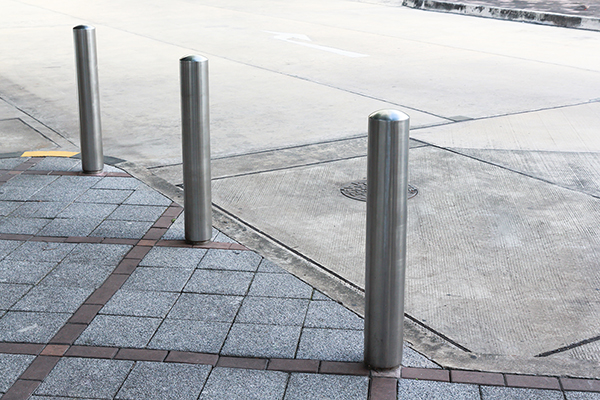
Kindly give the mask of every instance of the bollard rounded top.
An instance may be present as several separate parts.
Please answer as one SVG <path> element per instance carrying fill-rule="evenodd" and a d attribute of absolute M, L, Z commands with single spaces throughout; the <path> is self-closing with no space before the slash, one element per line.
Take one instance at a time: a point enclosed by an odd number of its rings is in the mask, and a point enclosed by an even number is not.
<path fill-rule="evenodd" d="M 209 60 L 205 57 L 198 55 L 191 55 L 180 59 L 181 62 L 198 62 L 200 63 L 208 61 Z"/>
<path fill-rule="evenodd" d="M 369 119 L 388 121 L 403 121 L 411 119 L 406 113 L 397 110 L 389 109 L 383 109 L 385 110 L 380 110 L 373 113 L 369 116 Z"/>
<path fill-rule="evenodd" d="M 95 27 L 88 25 L 79 25 L 72 28 L 75 30 L 94 30 L 95 28 Z"/>

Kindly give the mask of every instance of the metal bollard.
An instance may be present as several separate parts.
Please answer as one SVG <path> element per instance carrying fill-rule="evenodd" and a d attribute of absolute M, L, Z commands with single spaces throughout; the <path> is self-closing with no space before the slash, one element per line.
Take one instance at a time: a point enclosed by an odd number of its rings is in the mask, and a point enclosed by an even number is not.
<path fill-rule="evenodd" d="M 184 188 L 185 236 L 186 241 L 191 243 L 210 241 L 212 234 L 211 183 L 209 111 L 208 70 L 208 60 L 204 57 L 195 55 L 180 59 L 181 97 L 182 123 L 183 173 Z"/>
<path fill-rule="evenodd" d="M 381 110 L 369 115 L 367 186 L 367 221 L 366 236 L 365 337 L 364 361 L 367 366 L 377 369 L 389 369 L 399 367 L 402 361 L 406 251 L 408 183 L 409 123 L 409 116 L 397 110 Z"/>
<path fill-rule="evenodd" d="M 80 136 L 82 168 L 85 173 L 94 173 L 102 171 L 104 166 L 102 139 L 98 76 L 96 47 L 95 28 L 91 26 L 80 25 L 73 28 L 75 47 L 79 103 L 80 125 Z"/>

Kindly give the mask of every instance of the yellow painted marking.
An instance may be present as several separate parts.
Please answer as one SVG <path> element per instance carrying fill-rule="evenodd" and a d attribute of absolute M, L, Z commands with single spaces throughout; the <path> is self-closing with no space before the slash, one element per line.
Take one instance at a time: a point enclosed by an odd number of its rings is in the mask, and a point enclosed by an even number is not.
<path fill-rule="evenodd" d="M 80 153 L 77 152 L 59 151 L 27 151 L 22 154 L 21 157 L 71 157 Z"/>

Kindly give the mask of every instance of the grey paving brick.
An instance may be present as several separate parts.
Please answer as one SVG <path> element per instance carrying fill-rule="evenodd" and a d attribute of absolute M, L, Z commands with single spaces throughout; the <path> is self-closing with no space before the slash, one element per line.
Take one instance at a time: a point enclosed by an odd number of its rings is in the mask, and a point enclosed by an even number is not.
<path fill-rule="evenodd" d="M 565 392 L 565 394 L 566 400 L 600 400 L 600 393 L 588 392 Z"/>
<path fill-rule="evenodd" d="M 101 309 L 100 314 L 121 315 L 144 317 L 165 317 L 179 296 L 177 293 L 163 292 L 137 291 L 125 290 L 121 289 L 115 293 L 108 303 Z"/>
<path fill-rule="evenodd" d="M 68 202 L 72 202 L 83 194 L 92 186 L 102 178 L 97 177 L 81 176 L 60 176 L 59 178 L 53 181 L 34 194 L 31 198 L 31 200 L 51 201 Z"/>
<path fill-rule="evenodd" d="M 564 398 L 562 391 L 550 390 L 529 389 L 523 388 L 513 388 L 503 387 L 481 386 L 481 400 L 502 400 L 506 399 L 521 400 L 563 400 Z"/>
<path fill-rule="evenodd" d="M 40 262 L 22 261 L 6 259 L 7 260 L 0 261 L 0 282 L 7 283 L 36 284 L 54 268 L 58 264 L 55 262 Z"/>
<path fill-rule="evenodd" d="M 83 203 L 98 203 L 117 204 L 121 204 L 135 191 L 131 190 L 123 190 L 101 189 L 89 189 L 84 193 L 77 198 L 76 202 Z"/>
<path fill-rule="evenodd" d="M 72 314 L 64 313 L 17 312 L 13 311 L 8 311 L 0 320 L 0 341 L 13 342 L 40 343 L 47 343 L 66 322 L 70 318 Z"/>
<path fill-rule="evenodd" d="M 200 352 L 217 354 L 221 348 L 231 325 L 230 323 L 166 319 L 162 324 L 147 347 L 153 349 L 157 349 Z"/>
<path fill-rule="evenodd" d="M 47 312 L 70 313 L 74 313 L 93 291 L 91 288 L 73 288 L 61 287 L 37 286 L 32 289 L 18 302 L 10 309 L 14 311 L 32 311 Z"/>
<path fill-rule="evenodd" d="M 142 186 L 129 196 L 123 204 L 142 205 L 147 205 L 168 206 L 173 202 L 163 195 L 154 190 L 149 188 L 146 186 Z"/>
<path fill-rule="evenodd" d="M 8 182 L 0 187 L 0 200 L 11 200 L 24 201 L 29 199 L 40 190 L 59 178 L 58 176 L 28 175 L 20 175 L 12 179 Z"/>
<path fill-rule="evenodd" d="M 5 169 L 10 170 L 16 167 L 24 162 L 28 160 L 29 159 L 24 157 L 22 158 L 18 157 L 20 158 L 4 158 L 0 159 L 0 169 Z"/>
<path fill-rule="evenodd" d="M 72 203 L 57 215 L 58 218 L 71 218 L 82 219 L 86 218 L 99 219 L 104 219 L 114 211 L 118 206 L 115 204 L 99 204 L 77 203 Z"/>
<path fill-rule="evenodd" d="M 223 399 L 234 400 L 278 400 L 283 399 L 285 389 L 288 377 L 287 373 L 272 371 L 266 371 L 250 370 L 227 368 L 215 368 L 212 372 L 199 399 L 202 400 L 219 400 Z"/>
<path fill-rule="evenodd" d="M 303 299 L 288 299 L 257 297 L 246 297 L 236 318 L 236 322 L 243 323 L 278 325 L 296 325 L 301 326 L 304 321 L 308 307 L 310 301 Z"/>
<path fill-rule="evenodd" d="M 257 273 L 253 281 L 249 291 L 250 296 L 293 298 L 303 298 L 310 299 L 313 290 L 312 287 L 306 284 L 297 278 L 290 274 L 281 274 Z"/>
<path fill-rule="evenodd" d="M 40 188 L 29 187 L 11 186 L 8 183 L 0 187 L 0 200 L 7 201 L 19 201 L 23 202 L 29 200 Z"/>
<path fill-rule="evenodd" d="M 249 272 L 230 271 L 208 270 L 197 269 L 194 273 L 185 287 L 183 291 L 188 292 L 214 294 L 245 295 L 252 280 L 253 274 Z"/>
<path fill-rule="evenodd" d="M 98 315 L 94 319 L 74 344 L 83 345 L 106 346 L 141 348 L 146 346 L 150 340 L 160 324 L 161 320 L 156 318 L 123 316 L 103 315 Z"/>
<path fill-rule="evenodd" d="M 40 396 L 34 395 L 29 399 L 34 400 L 73 400 L 73 398 L 72 397 L 54 396 Z M 77 400 L 95 400 L 90 398 L 89 398 L 77 397 Z"/>
<path fill-rule="evenodd" d="M 405 343 L 403 346 L 402 362 L 402 366 L 408 367 L 425 368 L 436 369 L 440 369 L 441 367 L 409 347 Z"/>
<path fill-rule="evenodd" d="M 89 236 L 103 220 L 99 218 L 56 218 L 39 231 L 38 235 L 45 236 L 61 236 L 65 237 L 72 236 Z"/>
<path fill-rule="evenodd" d="M 363 360 L 364 346 L 364 338 L 363 331 L 355 330 L 346 330 L 324 329 L 306 328 L 303 329 L 297 354 L 297 358 L 308 359 L 317 359 L 335 361 L 346 361 L 359 362 Z"/>
<path fill-rule="evenodd" d="M 74 397 L 80 398 L 82 397 L 108 399 L 112 399 L 124 382 L 134 363 L 130 361 L 120 360 L 107 360 L 80 358 L 62 358 L 35 392 L 36 395 L 48 395 Z"/>
<path fill-rule="evenodd" d="M 202 260 L 198 266 L 198 268 L 206 269 L 227 270 L 248 271 L 252 272 L 256 271 L 260 262 L 262 257 L 255 253 L 250 251 L 221 250 L 215 249 L 210 249 Z"/>
<path fill-rule="evenodd" d="M 188 319 L 209 322 L 233 322 L 240 306 L 243 298 L 236 296 L 214 295 L 182 293 L 176 304 L 169 313 L 168 318 L 177 319 Z"/>
<path fill-rule="evenodd" d="M 120 261 L 133 246 L 127 245 L 91 243 L 81 243 L 76 245 L 72 251 L 64 260 L 65 263 L 96 263 L 102 265 L 114 265 L 116 266 Z"/>
<path fill-rule="evenodd" d="M 135 178 L 125 177 L 105 177 L 93 186 L 94 189 L 113 189 L 130 190 L 134 190 L 140 186 L 141 182 Z"/>
<path fill-rule="evenodd" d="M 354 329 L 355 330 L 362 330 L 364 327 L 364 320 L 360 317 L 337 302 L 331 301 L 313 301 L 310 304 L 306 318 L 305 326 L 312 328 Z"/>
<path fill-rule="evenodd" d="M 20 241 L 4 240 L 0 240 L 0 259 L 2 259 L 9 254 L 18 247 L 20 246 L 25 242 Z"/>
<path fill-rule="evenodd" d="M 353 376 L 317 374 L 293 373 L 290 378 L 286 392 L 285 400 L 317 399 L 340 400 L 357 400 L 362 399 L 366 400 L 368 395 L 368 377 L 360 376 Z"/>
<path fill-rule="evenodd" d="M 107 218 L 113 220 L 140 221 L 149 221 L 154 222 L 160 217 L 167 207 L 163 206 L 154 206 L 132 205 L 127 205 L 125 204 L 120 206 Z"/>
<path fill-rule="evenodd" d="M 22 261 L 56 262 L 63 260 L 70 252 L 74 250 L 76 245 L 71 243 L 34 242 L 27 242 L 11 253 L 5 258 L 8 259 Z"/>
<path fill-rule="evenodd" d="M 22 205 L 11 214 L 12 217 L 43 218 L 54 218 L 65 208 L 70 204 L 67 202 L 43 201 L 30 201 L 20 204 Z"/>
<path fill-rule="evenodd" d="M 194 268 L 178 268 L 146 267 L 138 267 L 124 284 L 122 289 L 131 290 L 165 291 L 170 292 L 180 292 L 194 272 Z"/>
<path fill-rule="evenodd" d="M 23 202 L 15 201 L 0 201 L 0 216 L 7 216 L 9 215 L 15 210 L 22 205 L 26 203 Z"/>
<path fill-rule="evenodd" d="M 0 354 L 0 393 L 6 392 L 31 363 L 35 358 L 35 356 L 29 355 Z"/>
<path fill-rule="evenodd" d="M 128 221 L 104 220 L 89 236 L 96 236 L 114 238 L 124 238 L 141 239 L 152 225 L 152 222 L 140 221 Z"/>
<path fill-rule="evenodd" d="M 62 262 L 47 275 L 40 283 L 40 285 L 47 286 L 72 287 L 85 288 L 99 288 L 116 267 L 113 265 L 100 265 L 96 263 L 76 263 Z"/>
<path fill-rule="evenodd" d="M 266 259 L 262 259 L 261 263 L 259 265 L 258 272 L 269 273 L 274 273 L 287 274 L 288 272 L 274 263 Z"/>
<path fill-rule="evenodd" d="M 195 268 L 200 262 L 208 250 L 202 249 L 180 248 L 158 247 L 154 247 L 144 258 L 140 263 L 140 266 L 167 267 L 170 268 Z"/>
<path fill-rule="evenodd" d="M 262 325 L 234 323 L 231 329 L 221 352 L 224 355 L 253 357 L 284 358 L 293 358 L 297 345 L 301 328 L 297 326 Z"/>
<path fill-rule="evenodd" d="M 449 399 L 456 400 L 480 400 L 479 386 L 475 385 L 461 384 L 434 381 L 414 380 L 400 379 L 398 382 L 398 400 L 410 399 L 419 400 L 445 400 Z"/>
<path fill-rule="evenodd" d="M 4 217 L 0 217 L 0 233 L 13 234 L 18 234 L 35 235 L 45 226 L 52 220 L 48 219 L 38 218 Z"/>
<path fill-rule="evenodd" d="M 155 400 L 172 399 L 176 400 L 189 399 L 197 399 L 210 372 L 212 366 L 166 363 L 144 362 L 138 362 L 130 374 L 117 394 L 116 399 L 138 399 Z"/>
<path fill-rule="evenodd" d="M 31 285 L 19 284 L 0 283 L 0 309 L 8 310 L 11 307 L 25 295 L 32 287 Z"/>
<path fill-rule="evenodd" d="M 30 168 L 30 170 L 55 171 L 70 171 L 76 169 L 81 170 L 81 161 L 76 159 L 69 158 L 63 157 L 46 157 L 38 162 L 37 164 Z"/>

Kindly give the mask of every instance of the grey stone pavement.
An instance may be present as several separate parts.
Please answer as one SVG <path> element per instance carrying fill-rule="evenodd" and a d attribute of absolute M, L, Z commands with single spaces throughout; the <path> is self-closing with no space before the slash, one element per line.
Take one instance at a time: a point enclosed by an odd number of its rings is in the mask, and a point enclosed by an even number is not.
<path fill-rule="evenodd" d="M 383 372 L 369 371 L 362 366 L 363 319 L 291 274 L 215 229 L 211 243 L 192 246 L 184 243 L 182 208 L 170 199 L 125 172 L 108 165 L 100 175 L 83 175 L 80 160 L 69 158 L 25 157 L 0 159 L 0 393 L 3 399 L 432 399 L 600 399 L 600 381 L 560 377 L 515 375 L 443 369 L 405 345 L 402 371 Z"/>

